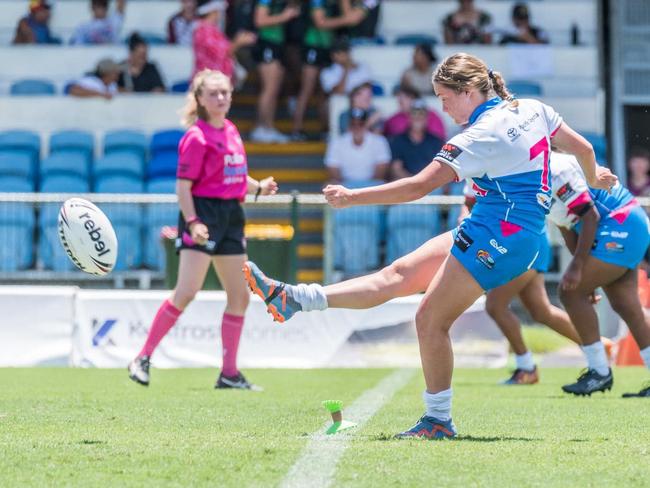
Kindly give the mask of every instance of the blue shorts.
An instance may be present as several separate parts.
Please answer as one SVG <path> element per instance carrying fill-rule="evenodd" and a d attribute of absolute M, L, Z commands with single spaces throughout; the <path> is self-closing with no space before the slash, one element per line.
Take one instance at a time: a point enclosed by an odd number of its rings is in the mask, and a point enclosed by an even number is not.
<path fill-rule="evenodd" d="M 635 269 L 644 257 L 650 243 L 650 225 L 647 215 L 643 209 L 635 203 L 613 212 L 600 220 L 594 244 L 591 255 L 604 262 L 630 269 Z"/>
<path fill-rule="evenodd" d="M 539 237 L 541 237 L 539 254 L 532 267 L 535 270 L 539 273 L 547 273 L 552 259 L 552 249 L 546 231 Z"/>
<path fill-rule="evenodd" d="M 451 253 L 465 267 L 485 291 L 496 288 L 510 281 L 531 268 L 539 254 L 543 235 L 523 229 L 512 226 L 497 220 L 489 222 L 474 222 L 471 217 L 466 219 L 453 231 L 454 241 Z"/>

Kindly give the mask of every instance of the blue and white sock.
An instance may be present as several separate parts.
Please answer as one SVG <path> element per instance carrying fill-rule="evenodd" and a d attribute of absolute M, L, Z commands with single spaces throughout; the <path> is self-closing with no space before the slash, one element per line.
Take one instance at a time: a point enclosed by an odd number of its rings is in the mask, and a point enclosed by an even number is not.
<path fill-rule="evenodd" d="M 423 393 L 423 398 L 426 409 L 426 415 L 437 419 L 441 421 L 448 421 L 451 417 L 452 388 L 436 393 L 429 393 L 426 389 Z"/>
<path fill-rule="evenodd" d="M 328 308 L 327 298 L 323 286 L 317 283 L 307 284 L 301 284 L 295 285 L 291 285 L 292 297 L 296 301 L 301 305 L 303 311 L 307 312 L 315 310 L 324 310 Z"/>
<path fill-rule="evenodd" d="M 516 369 L 520 369 L 529 372 L 533 371 L 535 368 L 535 364 L 532 353 L 528 351 L 521 355 L 515 355 Z"/>
<path fill-rule="evenodd" d="M 600 340 L 594 343 L 586 346 L 581 346 L 582 349 L 586 357 L 589 370 L 590 369 L 594 369 L 599 375 L 603 376 L 609 374 L 609 364 L 603 343 Z"/>
<path fill-rule="evenodd" d="M 641 356 L 647 368 L 650 369 L 650 346 L 648 346 L 640 351 Z"/>

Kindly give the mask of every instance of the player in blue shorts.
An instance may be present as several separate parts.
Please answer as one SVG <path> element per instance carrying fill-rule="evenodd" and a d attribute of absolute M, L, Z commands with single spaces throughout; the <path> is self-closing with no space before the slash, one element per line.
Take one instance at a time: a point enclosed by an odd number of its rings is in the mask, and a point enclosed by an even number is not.
<path fill-rule="evenodd" d="M 419 199 L 442 185 L 469 177 L 486 193 L 468 218 L 455 230 L 432 239 L 415 251 L 376 273 L 326 287 L 316 284 L 292 286 L 266 277 L 252 262 L 243 267 L 249 286 L 262 297 L 276 320 L 283 322 L 299 311 L 321 310 L 329 307 L 368 308 L 396 297 L 426 289 L 415 319 L 426 386 L 423 396 L 426 412 L 412 428 L 400 433 L 398 437 L 450 438 L 456 435 L 451 413 L 453 357 L 449 332 L 452 323 L 487 290 L 500 286 L 529 269 L 537 257 L 546 215 L 550 206 L 550 182 L 549 157 L 551 136 L 559 147 L 577 156 L 592 186 L 607 189 L 618 180 L 607 169 L 597 167 L 591 145 L 571 129 L 552 108 L 534 100 L 513 100 L 500 73 L 490 71 L 479 58 L 462 53 L 447 57 L 438 67 L 433 78 L 435 92 L 442 101 L 443 108 L 458 124 L 467 126 L 462 133 L 452 138 L 418 175 L 377 186 L 351 190 L 339 185 L 329 185 L 324 190 L 327 201 L 336 208 L 358 205 L 395 204 Z M 495 243 L 503 252 L 497 251 L 491 242 Z"/>
<path fill-rule="evenodd" d="M 573 258 L 564 275 L 559 290 L 561 300 L 581 337 L 589 369 L 574 383 L 563 386 L 563 391 L 577 395 L 590 395 L 595 392 L 612 389 L 613 378 L 599 334 L 598 319 L 592 303 L 591 296 L 596 288 L 602 287 L 612 307 L 625 322 L 640 348 L 644 363 L 650 370 L 650 328 L 640 303 L 637 291 L 637 268 L 644 256 L 650 242 L 649 222 L 646 214 L 626 188 L 617 183 L 610 192 L 589 188 L 578 163 L 571 155 L 554 153 L 552 157 L 554 198 L 549 217 L 560 229 Z M 650 384 L 636 393 L 626 393 L 624 397 L 650 397 Z"/>

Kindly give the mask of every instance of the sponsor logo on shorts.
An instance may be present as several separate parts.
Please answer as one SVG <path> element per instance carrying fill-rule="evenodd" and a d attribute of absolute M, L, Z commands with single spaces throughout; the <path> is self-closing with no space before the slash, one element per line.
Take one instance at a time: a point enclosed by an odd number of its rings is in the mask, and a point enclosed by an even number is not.
<path fill-rule="evenodd" d="M 619 253 L 624 251 L 624 247 L 622 244 L 615 242 L 611 241 L 605 243 L 605 247 L 606 251 L 611 252 L 619 252 Z"/>
<path fill-rule="evenodd" d="M 494 260 L 488 252 L 484 250 L 479 250 L 476 255 L 476 259 L 489 269 L 493 268 L 495 264 Z"/>
<path fill-rule="evenodd" d="M 457 233 L 455 238 L 454 243 L 462 252 L 466 252 L 468 248 L 472 245 L 474 241 L 461 229 Z"/>
<path fill-rule="evenodd" d="M 436 157 L 440 158 L 449 162 L 453 162 L 462 152 L 462 149 L 450 143 L 445 143 L 442 147 Z"/>
<path fill-rule="evenodd" d="M 569 198 L 575 195 L 575 191 L 572 187 L 570 183 L 566 183 L 559 188 L 556 193 L 558 197 L 562 202 L 566 202 Z"/>
<path fill-rule="evenodd" d="M 508 251 L 508 249 L 503 246 L 499 245 L 499 244 L 495 239 L 491 239 L 489 242 L 491 246 L 497 250 L 502 255 L 507 253 Z"/>
<path fill-rule="evenodd" d="M 614 231 L 611 232 L 611 237 L 616 238 L 625 239 L 629 236 L 628 232 Z"/>
<path fill-rule="evenodd" d="M 539 204 L 546 209 L 550 209 L 551 204 L 551 200 L 550 196 L 544 193 L 537 193 L 536 197 Z"/>

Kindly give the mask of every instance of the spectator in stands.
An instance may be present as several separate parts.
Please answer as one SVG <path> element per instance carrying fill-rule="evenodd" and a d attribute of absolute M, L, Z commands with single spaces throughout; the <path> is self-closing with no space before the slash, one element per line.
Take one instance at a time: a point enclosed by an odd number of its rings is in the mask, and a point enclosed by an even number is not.
<path fill-rule="evenodd" d="M 88 98 L 99 97 L 111 100 L 118 91 L 117 81 L 119 77 L 121 70 L 119 65 L 109 58 L 105 58 L 99 62 L 94 72 L 88 74 L 71 84 L 69 90 L 69 94 L 77 97 Z"/>
<path fill-rule="evenodd" d="M 254 23 L 258 33 L 258 41 L 253 50 L 253 55 L 261 80 L 261 92 L 258 98 L 258 106 L 257 125 L 250 135 L 251 140 L 259 142 L 276 143 L 288 142 L 289 138 L 275 129 L 274 124 L 276 109 L 284 74 L 283 59 L 284 61 L 285 27 L 288 22 L 300 15 L 300 7 L 285 0 L 258 0 L 254 13 Z"/>
<path fill-rule="evenodd" d="M 367 82 L 371 82 L 372 78 L 370 71 L 365 65 L 355 62 L 352 57 L 350 45 L 347 39 L 343 38 L 336 41 L 332 47 L 331 52 L 332 65 L 322 70 L 320 74 L 320 79 L 321 85 L 326 94 L 349 94 L 353 88 Z"/>
<path fill-rule="evenodd" d="M 366 128 L 370 131 L 379 134 L 383 132 L 383 122 L 382 115 L 373 105 L 373 98 L 372 85 L 369 83 L 364 83 L 353 89 L 349 96 L 350 104 L 350 108 L 342 112 L 339 116 L 339 133 L 343 134 L 348 131 L 350 119 L 351 110 L 355 109 L 361 109 L 367 112 L 368 117 L 366 121 Z"/>
<path fill-rule="evenodd" d="M 409 120 L 410 122 L 408 131 L 393 138 L 390 144 L 392 159 L 390 169 L 390 179 L 398 179 L 415 175 L 430 163 L 434 155 L 438 154 L 444 142 L 442 138 L 427 133 L 427 109 L 426 102 L 422 99 L 415 99 L 411 105 Z"/>
<path fill-rule="evenodd" d="M 489 44 L 492 42 L 490 29 L 491 19 L 490 15 L 475 8 L 473 0 L 459 0 L 459 6 L 458 10 L 448 15 L 443 21 L 444 35 L 446 44 Z"/>
<path fill-rule="evenodd" d="M 133 33 L 129 38 L 129 56 L 122 64 L 122 69 L 118 81 L 119 92 L 165 92 L 165 87 L 160 74 L 156 65 L 148 61 L 148 47 L 144 39 L 137 33 Z"/>
<path fill-rule="evenodd" d="M 196 15 L 196 0 L 181 0 L 181 9 L 169 19 L 167 27 L 167 43 L 188 46 L 192 46 L 192 35 L 197 22 Z"/>
<path fill-rule="evenodd" d="M 316 90 L 321 70 L 330 63 L 331 52 L 334 42 L 336 30 L 355 25 L 362 20 L 365 13 L 363 9 L 357 7 L 351 8 L 339 8 L 339 3 L 335 0 L 310 0 L 310 9 L 309 16 L 305 18 L 306 22 L 303 45 L 303 66 L 301 76 L 300 92 L 297 98 L 294 114 L 292 140 L 305 140 L 306 136 L 303 131 L 304 116 L 310 99 Z M 350 89 L 367 80 L 355 80 Z M 345 2 L 350 0 L 339 0 Z"/>
<path fill-rule="evenodd" d="M 116 0 L 116 7 L 115 12 L 109 14 L 109 0 L 90 0 L 93 17 L 91 21 L 82 24 L 77 27 L 70 42 L 73 44 L 115 44 L 120 42 L 120 34 L 124 20 L 126 0 Z"/>
<path fill-rule="evenodd" d="M 650 196 L 650 151 L 642 147 L 633 147 L 631 150 L 627 165 L 628 165 L 628 188 L 633 195 L 638 196 Z"/>
<path fill-rule="evenodd" d="M 529 10 L 526 4 L 522 3 L 518 3 L 513 6 L 512 14 L 513 30 L 505 34 L 501 40 L 501 44 L 515 43 L 524 44 L 547 44 L 549 41 L 548 34 L 540 28 L 530 25 Z"/>
<path fill-rule="evenodd" d="M 235 54 L 240 48 L 254 44 L 258 38 L 254 33 L 247 31 L 242 31 L 236 34 L 232 42 L 226 37 L 219 27 L 220 18 L 227 5 L 225 0 L 198 0 L 197 13 L 200 19 L 193 34 L 194 68 L 192 76 L 204 69 L 210 69 L 219 71 L 225 74 L 235 81 Z"/>
<path fill-rule="evenodd" d="M 396 94 L 399 108 L 399 111 L 388 119 L 384 126 L 384 135 L 389 138 L 407 132 L 409 127 L 411 107 L 415 100 L 419 98 L 418 93 L 408 86 L 400 86 Z M 446 132 L 444 124 L 441 118 L 434 110 L 427 109 L 427 132 L 443 140 L 446 140 Z"/>
<path fill-rule="evenodd" d="M 412 66 L 403 73 L 401 79 L 401 85 L 409 87 L 416 91 L 420 96 L 433 95 L 433 90 L 432 77 L 437 59 L 430 44 L 423 43 L 417 45 L 414 50 Z"/>
<path fill-rule="evenodd" d="M 52 36 L 49 27 L 49 23 L 51 16 L 51 12 L 52 4 L 47 0 L 31 0 L 29 6 L 29 14 L 18 22 L 15 35 L 13 42 L 15 44 L 59 44 L 61 40 Z"/>
<path fill-rule="evenodd" d="M 343 4 L 351 4 L 349 8 L 355 7 L 363 9 L 365 14 L 359 23 L 349 28 L 349 36 L 353 39 L 366 39 L 371 40 L 376 38 L 376 30 L 380 14 L 381 0 L 354 0 L 351 2 L 348 0 Z"/>
<path fill-rule="evenodd" d="M 351 110 L 350 117 L 349 131 L 333 139 L 328 145 L 325 157 L 326 164 L 331 182 L 355 182 L 353 181 L 385 180 L 391 157 L 390 148 L 387 140 L 382 136 L 367 131 L 366 124 L 368 116 L 367 112 L 357 108 Z"/>

